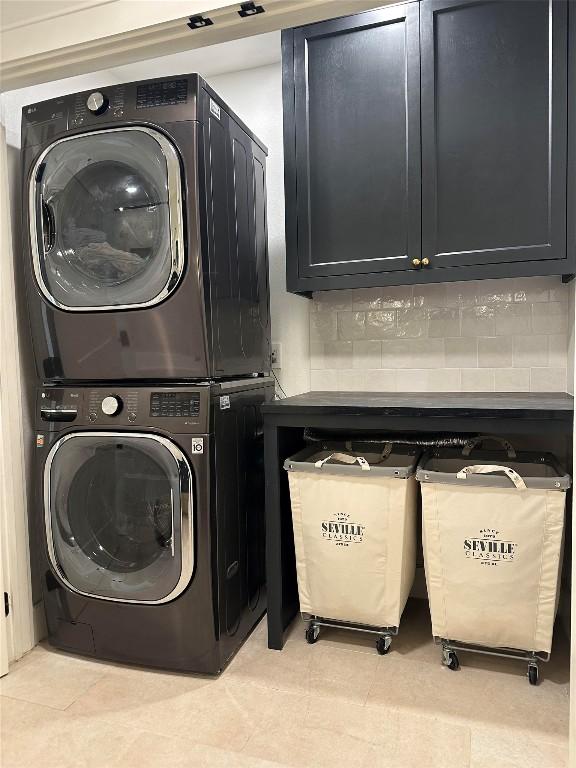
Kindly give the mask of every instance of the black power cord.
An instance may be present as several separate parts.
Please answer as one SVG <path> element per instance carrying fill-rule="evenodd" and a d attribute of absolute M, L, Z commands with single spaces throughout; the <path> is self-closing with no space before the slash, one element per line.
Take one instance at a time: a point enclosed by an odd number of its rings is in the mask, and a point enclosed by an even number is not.
<path fill-rule="evenodd" d="M 276 399 L 283 399 L 287 397 L 287 396 L 280 383 L 278 378 L 275 373 L 273 369 L 271 369 L 271 371 L 277 385 L 283 396 L 283 397 L 279 398 L 277 394 L 275 394 Z"/>

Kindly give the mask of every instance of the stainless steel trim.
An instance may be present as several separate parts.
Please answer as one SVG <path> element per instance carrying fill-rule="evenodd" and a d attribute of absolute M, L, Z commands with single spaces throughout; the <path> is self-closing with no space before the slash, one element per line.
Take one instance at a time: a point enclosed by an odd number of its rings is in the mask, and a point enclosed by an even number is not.
<path fill-rule="evenodd" d="M 182 208 L 182 189 L 179 158 L 175 148 L 171 141 L 157 130 L 142 126 L 127 126 L 86 132 L 62 138 L 52 143 L 40 154 L 33 167 L 29 183 L 28 205 L 29 209 L 29 230 L 33 261 L 33 267 L 38 287 L 45 298 L 52 304 L 60 309 L 77 312 L 114 311 L 154 306 L 162 301 L 176 289 L 184 271 L 185 262 L 184 235 Z M 171 273 L 162 290 L 153 298 L 145 302 L 127 304 L 86 306 L 79 307 L 63 304 L 53 297 L 43 278 L 38 247 L 39 235 L 37 228 L 36 203 L 36 188 L 38 183 L 36 179 L 38 168 L 52 149 L 62 143 L 85 137 L 127 131 L 137 131 L 147 134 L 157 142 L 166 161 L 168 190 L 168 202 L 172 266 Z"/>
<path fill-rule="evenodd" d="M 524 661 L 538 661 L 549 662 L 551 655 L 549 652 L 541 651 L 531 651 L 518 649 L 498 647 L 490 647 L 441 638 L 438 636 L 434 636 L 434 641 L 436 645 L 441 645 L 442 649 L 477 653 L 482 654 L 496 656 Z"/>
<path fill-rule="evenodd" d="M 173 441 L 153 433 L 92 430 L 68 433 L 56 441 L 48 454 L 44 467 L 43 486 L 44 514 L 48 553 L 51 564 L 66 587 L 76 593 L 84 596 L 108 601 L 137 604 L 162 604 L 174 599 L 184 591 L 191 579 L 194 567 L 193 519 L 194 509 L 192 494 L 193 483 L 192 470 L 187 457 Z M 63 573 L 58 562 L 54 546 L 51 515 L 51 496 L 50 479 L 52 463 L 57 452 L 64 443 L 78 437 L 103 437 L 101 436 L 125 440 L 134 437 L 153 440 L 165 447 L 176 461 L 180 482 L 181 559 L 181 570 L 179 579 L 173 590 L 163 598 L 156 600 L 137 600 L 104 596 L 80 590 L 73 586 Z M 172 531 L 172 546 L 174 549 L 174 503 L 172 503 L 173 526 Z"/>
<path fill-rule="evenodd" d="M 302 619 L 313 625 L 322 626 L 339 629 L 349 629 L 354 631 L 391 636 L 395 636 L 399 634 L 399 627 L 389 626 L 380 627 L 375 625 L 374 626 L 354 623 L 350 622 L 325 619 L 314 614 L 302 613 Z"/>

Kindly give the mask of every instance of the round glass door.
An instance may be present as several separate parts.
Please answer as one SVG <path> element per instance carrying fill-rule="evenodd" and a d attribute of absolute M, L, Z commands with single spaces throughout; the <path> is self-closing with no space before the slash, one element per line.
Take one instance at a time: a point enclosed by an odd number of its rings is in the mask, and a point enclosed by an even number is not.
<path fill-rule="evenodd" d="M 151 434 L 91 433 L 72 433 L 58 441 L 49 454 L 45 469 L 45 505 L 48 551 L 53 565 L 67 585 L 80 593 L 106 599 L 145 602 L 163 602 L 177 596 L 187 585 L 193 572 L 191 470 L 179 448 L 169 440 Z"/>
<path fill-rule="evenodd" d="M 57 141 L 40 156 L 31 180 L 30 218 L 33 225 L 32 240 L 35 272 L 41 290 L 52 303 L 69 310 L 113 309 L 152 305 L 163 299 L 174 289 L 183 270 L 180 168 L 176 151 L 170 142 L 157 131 L 145 128 L 126 128 L 90 133 Z"/>

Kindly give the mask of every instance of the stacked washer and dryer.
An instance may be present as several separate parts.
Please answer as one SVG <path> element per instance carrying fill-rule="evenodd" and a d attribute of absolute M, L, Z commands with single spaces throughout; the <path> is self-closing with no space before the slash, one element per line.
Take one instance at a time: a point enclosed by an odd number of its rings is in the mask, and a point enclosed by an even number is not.
<path fill-rule="evenodd" d="M 260 405 L 271 398 L 269 306 L 266 216 L 266 148 L 197 74 L 113 86 L 102 91 L 79 93 L 24 107 L 22 122 L 25 228 L 24 259 L 34 353 L 40 382 L 36 408 L 36 489 L 31 511 L 33 573 L 41 585 L 50 641 L 56 647 L 101 658 L 202 673 L 219 673 L 265 611 L 263 442 Z"/>

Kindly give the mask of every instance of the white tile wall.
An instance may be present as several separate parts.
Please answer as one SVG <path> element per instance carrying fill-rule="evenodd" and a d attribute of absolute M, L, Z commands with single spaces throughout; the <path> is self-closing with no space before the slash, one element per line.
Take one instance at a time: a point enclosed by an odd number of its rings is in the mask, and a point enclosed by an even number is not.
<path fill-rule="evenodd" d="M 312 390 L 424 391 L 563 391 L 567 389 L 569 286 L 563 285 L 559 277 L 476 281 L 422 286 L 315 293 L 310 312 L 311 386 Z"/>

